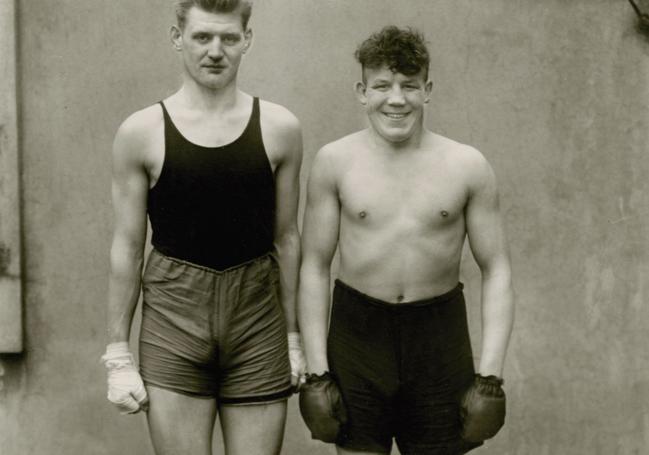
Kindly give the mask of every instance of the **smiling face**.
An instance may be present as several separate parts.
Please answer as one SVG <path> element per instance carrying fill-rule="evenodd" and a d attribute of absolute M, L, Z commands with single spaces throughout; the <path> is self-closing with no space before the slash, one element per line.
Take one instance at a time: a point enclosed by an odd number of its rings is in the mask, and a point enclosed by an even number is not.
<path fill-rule="evenodd" d="M 182 52 L 185 71 L 197 84 L 213 90 L 222 89 L 235 81 L 241 59 L 250 44 L 252 33 L 250 29 L 244 30 L 240 13 L 236 10 L 230 13 L 216 13 L 208 12 L 193 6 L 188 12 L 182 31 L 177 25 L 172 27 L 172 41 L 176 49 Z"/>
<path fill-rule="evenodd" d="M 432 86 L 432 82 L 426 81 L 425 70 L 409 76 L 393 71 L 385 65 L 379 68 L 363 68 L 365 82 L 357 82 L 356 90 L 359 100 L 365 107 L 372 129 L 386 141 L 395 144 L 402 143 L 421 133 L 423 122 L 423 116 L 424 106 L 428 101 Z"/>

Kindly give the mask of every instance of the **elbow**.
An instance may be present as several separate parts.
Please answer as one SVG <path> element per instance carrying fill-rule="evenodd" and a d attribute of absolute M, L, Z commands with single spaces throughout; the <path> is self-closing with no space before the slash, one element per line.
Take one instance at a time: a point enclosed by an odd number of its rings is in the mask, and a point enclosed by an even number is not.
<path fill-rule="evenodd" d="M 304 281 L 307 282 L 315 278 L 316 279 L 329 278 L 331 262 L 318 255 L 309 254 L 305 254 L 302 258 L 300 269 L 300 282 Z"/>
<path fill-rule="evenodd" d="M 141 268 L 144 260 L 144 246 L 142 242 L 130 241 L 126 239 L 115 238 L 111 246 L 110 257 L 111 271 L 113 275 L 119 275 L 121 272 L 128 271 L 129 274 L 133 269 Z"/>
<path fill-rule="evenodd" d="M 134 260 L 140 260 L 143 258 L 144 250 L 144 245 L 139 241 L 126 239 L 114 238 L 111 248 L 111 257 L 116 258 L 128 258 Z"/>
<path fill-rule="evenodd" d="M 511 265 L 509 259 L 506 255 L 503 255 L 490 260 L 484 261 L 479 264 L 481 271 L 484 280 L 495 281 L 501 282 L 504 285 L 509 287 L 511 286 L 512 278 Z"/>
<path fill-rule="evenodd" d="M 274 243 L 274 247 L 280 254 L 285 251 L 298 252 L 300 251 L 300 236 L 296 225 L 294 228 L 286 229 L 280 232 L 275 236 Z"/>

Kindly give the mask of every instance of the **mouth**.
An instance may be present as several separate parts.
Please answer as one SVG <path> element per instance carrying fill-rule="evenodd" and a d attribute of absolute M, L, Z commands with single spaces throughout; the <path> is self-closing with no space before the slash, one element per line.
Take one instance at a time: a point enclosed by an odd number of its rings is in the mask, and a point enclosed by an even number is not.
<path fill-rule="evenodd" d="M 395 120 L 399 120 L 403 119 L 409 115 L 409 112 L 403 113 L 397 113 L 383 112 L 383 116 L 384 115 L 389 118 Z"/>
<path fill-rule="evenodd" d="M 222 65 L 202 65 L 202 66 L 210 71 L 221 72 L 226 69 L 226 66 Z"/>

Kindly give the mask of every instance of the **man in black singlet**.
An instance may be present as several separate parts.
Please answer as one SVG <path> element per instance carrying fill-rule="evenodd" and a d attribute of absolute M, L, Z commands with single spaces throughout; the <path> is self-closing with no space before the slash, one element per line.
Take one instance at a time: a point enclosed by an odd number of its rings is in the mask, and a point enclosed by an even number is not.
<path fill-rule="evenodd" d="M 281 448 L 287 401 L 305 367 L 296 321 L 295 302 L 300 251 L 296 220 L 302 147 L 299 121 L 285 108 L 248 95 L 237 88 L 237 69 L 252 40 L 252 33 L 248 25 L 252 5 L 244 0 L 188 0 L 176 2 L 177 24 L 171 28 L 172 43 L 183 59 L 183 86 L 168 98 L 133 114 L 119 127 L 114 143 L 112 191 L 115 215 L 108 303 L 108 346 L 102 358 L 108 370 L 108 399 L 124 413 L 146 411 L 153 445 L 158 455 L 185 454 L 210 455 L 215 417 L 219 414 L 227 454 L 278 454 Z M 142 323 L 139 342 L 140 368 L 136 368 L 127 342 L 134 311 L 141 289 L 143 293 Z M 142 272 L 148 213 L 152 228 L 152 251 Z"/>

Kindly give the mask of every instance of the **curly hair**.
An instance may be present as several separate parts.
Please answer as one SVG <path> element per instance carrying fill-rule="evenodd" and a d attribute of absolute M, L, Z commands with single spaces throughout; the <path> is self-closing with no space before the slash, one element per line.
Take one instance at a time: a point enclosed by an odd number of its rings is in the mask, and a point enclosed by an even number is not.
<path fill-rule="evenodd" d="M 386 26 L 362 42 L 355 52 L 355 56 L 364 70 L 366 68 L 376 69 L 386 65 L 391 71 L 410 76 L 417 74 L 423 69 L 425 78 L 427 80 L 430 59 L 423 35 L 417 30 L 410 28 L 401 29 L 395 26 Z"/>
<path fill-rule="evenodd" d="M 219 13 L 230 13 L 240 8 L 242 23 L 244 29 L 246 29 L 252 12 L 252 5 L 251 1 L 239 0 L 178 0 L 175 7 L 177 22 L 178 26 L 182 29 L 185 25 L 187 13 L 193 6 L 208 12 Z"/>

